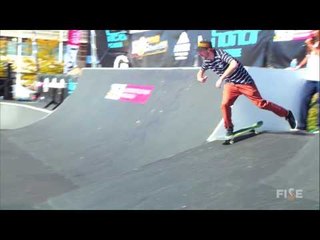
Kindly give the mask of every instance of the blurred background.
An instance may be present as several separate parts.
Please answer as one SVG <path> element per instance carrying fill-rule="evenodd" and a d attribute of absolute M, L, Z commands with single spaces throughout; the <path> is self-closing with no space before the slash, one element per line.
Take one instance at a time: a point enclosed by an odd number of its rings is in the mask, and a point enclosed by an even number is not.
<path fill-rule="evenodd" d="M 83 67 L 108 68 L 174 67 L 200 67 L 203 61 L 196 53 L 197 43 L 202 40 L 211 40 L 213 46 L 224 50 L 239 60 L 246 66 L 250 67 L 275 68 L 283 69 L 294 68 L 304 57 L 306 53 L 306 47 L 305 40 L 311 35 L 314 30 L 0 30 L 0 98 L 5 100 L 36 101 L 47 99 L 46 105 L 54 98 L 53 102 L 58 104 L 75 90 L 78 77 Z M 318 96 L 314 96 L 314 103 Z"/>

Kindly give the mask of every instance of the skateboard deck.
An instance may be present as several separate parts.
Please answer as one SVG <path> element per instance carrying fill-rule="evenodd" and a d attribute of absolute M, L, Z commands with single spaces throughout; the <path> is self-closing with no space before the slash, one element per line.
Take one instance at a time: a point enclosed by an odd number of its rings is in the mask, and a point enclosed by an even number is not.
<path fill-rule="evenodd" d="M 258 132 L 259 131 L 255 130 L 263 125 L 263 121 L 258 121 L 252 125 L 244 128 L 242 128 L 236 131 L 230 136 L 226 136 L 223 144 L 226 145 L 233 144 L 235 141 L 235 139 L 241 136 L 245 135 L 249 133 L 256 134 L 258 134 Z"/>

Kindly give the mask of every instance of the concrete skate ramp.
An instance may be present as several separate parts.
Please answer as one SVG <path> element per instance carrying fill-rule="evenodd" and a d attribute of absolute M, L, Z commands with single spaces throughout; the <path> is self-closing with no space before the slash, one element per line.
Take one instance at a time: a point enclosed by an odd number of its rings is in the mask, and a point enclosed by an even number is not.
<path fill-rule="evenodd" d="M 37 209 L 132 209 L 136 210 L 147 209 L 177 210 L 182 209 L 211 209 L 216 210 L 225 209 L 230 210 L 261 209 L 265 210 L 288 209 L 319 209 L 319 136 L 303 135 L 297 135 L 297 133 L 265 133 L 230 146 L 223 146 L 220 141 L 204 144 L 171 157 L 144 166 L 139 169 L 115 177 L 109 181 L 91 185 L 51 199 L 45 203 L 37 205 Z M 303 192 L 301 197 L 293 199 L 289 199 L 282 196 L 277 197 L 277 190 L 287 190 L 292 188 Z"/>
<path fill-rule="evenodd" d="M 206 143 L 206 139 L 220 121 L 221 90 L 215 88 L 214 83 L 217 77 L 209 72 L 209 82 L 203 85 L 195 81 L 196 69 L 128 69 L 124 70 L 104 69 L 88 69 L 83 71 L 77 90 L 50 116 L 28 127 L 11 131 L 1 131 L 1 171 L 6 174 L 1 174 L 1 209 L 8 209 L 193 209 L 223 209 L 238 208 L 259 209 L 277 207 L 285 209 L 298 208 L 309 209 L 319 205 L 319 201 L 314 200 L 315 192 L 319 190 L 319 175 L 314 171 L 318 163 L 318 136 L 301 136 L 293 133 L 279 134 L 265 133 L 230 146 L 223 146 L 220 142 Z M 156 86 L 147 104 L 137 104 L 103 99 L 113 83 L 147 85 Z M 275 199 L 275 188 L 296 188 L 308 186 L 307 191 L 314 192 L 290 206 L 285 199 Z M 299 174 L 294 176 L 288 173 L 299 169 Z M 297 184 L 297 179 L 303 179 L 302 185 Z M 307 156 L 310 162 L 306 162 L 302 156 Z M 281 201 L 278 206 L 276 201 Z"/>
<path fill-rule="evenodd" d="M 67 98 L 54 113 L 47 118 L 27 128 L 17 130 L 10 132 L 2 132 L 0 141 L 7 141 L 12 147 L 12 151 L 1 157 L 5 159 L 11 159 L 19 153 L 14 152 L 19 150 L 28 152 L 29 156 L 41 162 L 64 176 L 78 186 L 83 186 L 100 181 L 104 181 L 113 176 L 186 150 L 204 143 L 209 135 L 220 120 L 220 111 L 219 104 L 222 92 L 214 88 L 214 81 L 218 78 L 209 72 L 211 82 L 203 85 L 196 81 L 197 69 L 178 69 L 140 70 L 88 69 L 83 71 L 78 87 L 71 97 Z M 113 83 L 128 84 L 151 85 L 155 87 L 149 100 L 146 104 L 138 104 L 109 100 L 104 98 Z"/>
<path fill-rule="evenodd" d="M 0 129 L 15 129 L 25 127 L 34 123 L 48 116 L 48 115 L 52 112 L 47 110 L 21 104 L 4 102 L 0 102 Z"/>

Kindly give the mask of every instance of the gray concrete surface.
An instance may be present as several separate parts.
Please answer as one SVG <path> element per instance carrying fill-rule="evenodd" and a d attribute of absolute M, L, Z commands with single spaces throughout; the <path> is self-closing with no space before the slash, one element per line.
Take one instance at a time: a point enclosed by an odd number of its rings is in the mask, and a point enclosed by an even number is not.
<path fill-rule="evenodd" d="M 301 135 L 289 132 L 279 134 L 266 132 L 231 146 L 223 146 L 219 140 L 207 144 L 206 140 L 221 120 L 220 108 L 221 90 L 215 88 L 214 83 L 217 77 L 209 72 L 209 82 L 203 85 L 195 81 L 196 69 L 129 69 L 125 70 L 107 69 L 85 69 L 75 92 L 50 116 L 28 127 L 11 131 L 1 131 L 1 209 L 178 209 L 318 209 L 319 173 L 316 169 L 319 165 L 319 135 Z M 147 104 L 138 104 L 109 100 L 104 98 L 113 83 L 153 85 L 155 88 Z M 304 198 L 291 201 L 276 198 L 275 191 L 279 188 L 304 188 Z M 33 168 L 25 169 L 24 165 L 37 166 Z"/>
<path fill-rule="evenodd" d="M 0 103 L 0 129 L 16 129 L 28 126 L 48 116 L 52 111 L 46 110 L 44 109 L 17 103 L 1 102 Z"/>

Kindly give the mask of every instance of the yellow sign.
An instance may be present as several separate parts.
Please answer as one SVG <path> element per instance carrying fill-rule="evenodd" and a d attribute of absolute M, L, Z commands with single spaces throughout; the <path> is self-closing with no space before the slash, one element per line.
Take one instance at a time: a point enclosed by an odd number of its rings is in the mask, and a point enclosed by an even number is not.
<path fill-rule="evenodd" d="M 132 42 L 132 55 L 136 55 L 140 58 L 141 58 L 145 56 L 158 54 L 166 52 L 168 48 L 168 41 L 161 41 L 160 39 L 160 35 L 154 35 L 156 36 L 146 37 L 142 37 L 137 40 Z"/>

